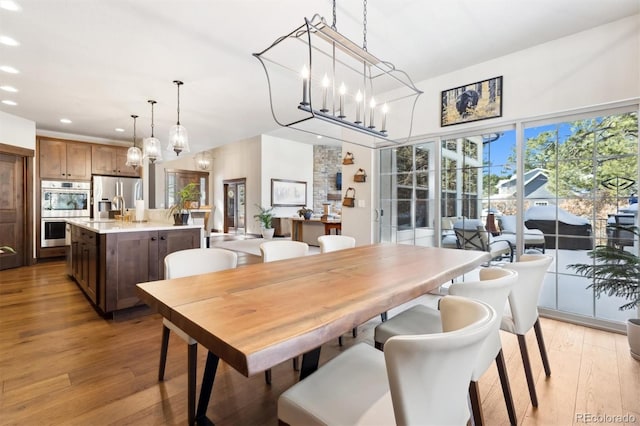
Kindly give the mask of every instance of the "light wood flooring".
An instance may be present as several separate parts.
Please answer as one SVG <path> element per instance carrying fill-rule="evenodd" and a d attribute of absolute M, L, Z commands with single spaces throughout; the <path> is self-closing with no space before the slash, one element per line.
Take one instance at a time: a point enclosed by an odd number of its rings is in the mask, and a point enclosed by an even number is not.
<path fill-rule="evenodd" d="M 55 261 L 0 272 L 0 425 L 63 424 L 92 425 L 138 425 L 186 424 L 186 344 L 175 336 L 171 337 L 165 382 L 156 381 L 161 335 L 161 317 L 155 314 L 117 321 L 104 319 L 95 312 L 74 282 L 66 276 L 63 261 Z M 542 318 L 542 325 L 550 357 L 552 376 L 545 379 L 533 332 L 527 336 L 538 390 L 539 406 L 536 410 L 531 406 L 515 336 L 504 334 L 502 340 L 519 422 L 523 425 L 558 425 L 585 424 L 576 417 L 582 413 L 636 418 L 630 424 L 640 424 L 640 363 L 630 357 L 625 336 Z M 297 380 L 289 361 L 273 368 L 273 386 L 266 386 L 262 373 L 247 379 L 222 362 L 217 374 L 208 415 L 217 425 L 277 425 L 276 402 L 279 395 Z M 481 395 L 486 423 L 492 425 L 508 424 L 508 419 L 494 366 L 480 380 Z M 375 318 L 362 326 L 357 340 L 345 335 L 345 349 L 357 341 L 372 342 L 372 332 L 379 319 Z M 323 345 L 321 363 L 343 350 L 335 341 Z M 200 347 L 198 378 L 204 366 L 205 351 Z M 242 264 L 260 261 L 248 254 L 240 258 Z"/>

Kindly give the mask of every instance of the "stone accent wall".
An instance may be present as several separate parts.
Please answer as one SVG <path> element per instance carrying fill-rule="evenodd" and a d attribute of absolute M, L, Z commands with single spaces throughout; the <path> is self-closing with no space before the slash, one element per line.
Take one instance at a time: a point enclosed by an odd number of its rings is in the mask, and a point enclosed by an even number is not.
<path fill-rule="evenodd" d="M 341 208 L 341 201 L 329 201 L 327 198 L 328 194 L 336 195 L 340 200 L 341 195 L 341 191 L 336 188 L 336 173 L 342 170 L 342 151 L 341 147 L 324 145 L 314 145 L 314 160 L 313 201 L 313 206 L 314 214 L 323 214 L 323 204 L 328 202 L 331 203 L 333 212 Z"/>

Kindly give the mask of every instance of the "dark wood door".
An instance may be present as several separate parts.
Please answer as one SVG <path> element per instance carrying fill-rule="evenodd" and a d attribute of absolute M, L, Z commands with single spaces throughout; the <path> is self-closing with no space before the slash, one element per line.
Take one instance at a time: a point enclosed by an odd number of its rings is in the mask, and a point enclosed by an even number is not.
<path fill-rule="evenodd" d="M 14 249 L 16 253 L 7 252 L 0 254 L 0 270 L 21 266 L 25 265 L 25 237 L 24 233 L 26 212 L 24 196 L 24 161 L 23 157 L 7 154 L 0 154 L 0 246 L 8 246 Z"/>

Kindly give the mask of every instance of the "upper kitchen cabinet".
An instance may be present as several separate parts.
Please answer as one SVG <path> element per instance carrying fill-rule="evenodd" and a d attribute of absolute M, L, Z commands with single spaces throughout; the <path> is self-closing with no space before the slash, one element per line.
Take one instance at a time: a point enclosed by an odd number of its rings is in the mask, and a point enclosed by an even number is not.
<path fill-rule="evenodd" d="M 135 170 L 131 167 L 126 165 L 127 155 L 128 148 L 103 145 L 92 145 L 92 173 L 100 175 L 127 176 L 139 177 L 138 170 Z"/>
<path fill-rule="evenodd" d="M 68 142 L 63 140 L 47 139 L 40 138 L 39 141 L 39 155 L 40 177 L 52 179 L 91 180 L 91 144 Z"/>

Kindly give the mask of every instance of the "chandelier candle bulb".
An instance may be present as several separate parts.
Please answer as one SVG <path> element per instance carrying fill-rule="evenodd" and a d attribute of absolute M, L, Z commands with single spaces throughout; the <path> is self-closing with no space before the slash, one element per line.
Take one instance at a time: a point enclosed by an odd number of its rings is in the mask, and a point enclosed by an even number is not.
<path fill-rule="evenodd" d="M 353 122 L 356 124 L 361 124 L 362 122 L 360 118 L 361 108 L 361 106 L 363 99 L 362 93 L 359 89 L 358 91 L 355 98 L 356 106 L 356 120 Z"/>
<path fill-rule="evenodd" d="M 342 83 L 339 89 L 340 98 L 339 99 L 339 118 L 345 118 L 344 111 L 344 99 L 346 92 L 346 86 Z"/>
<path fill-rule="evenodd" d="M 323 79 L 322 78 L 323 96 L 323 105 L 321 111 L 324 112 L 328 112 L 327 106 L 328 90 L 330 84 L 330 80 L 325 72 Z"/>
<path fill-rule="evenodd" d="M 382 121 L 382 125 L 381 132 L 387 132 L 386 127 L 387 114 L 389 109 L 387 103 L 384 103 L 382 109 L 383 116 Z"/>
<path fill-rule="evenodd" d="M 370 122 L 368 127 L 371 129 L 373 129 L 375 128 L 374 121 L 374 112 L 376 105 L 375 99 L 372 97 L 370 101 Z"/>
<path fill-rule="evenodd" d="M 309 71 L 305 64 L 302 69 L 301 74 L 303 81 L 303 98 L 301 103 L 300 104 L 304 106 L 309 105 L 308 96 L 308 89 Z"/>

